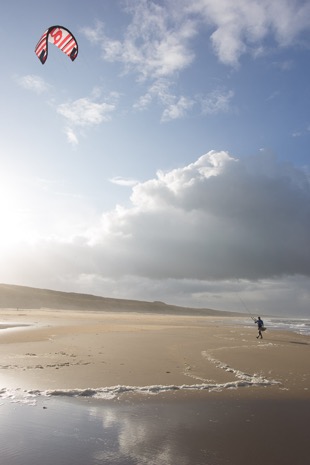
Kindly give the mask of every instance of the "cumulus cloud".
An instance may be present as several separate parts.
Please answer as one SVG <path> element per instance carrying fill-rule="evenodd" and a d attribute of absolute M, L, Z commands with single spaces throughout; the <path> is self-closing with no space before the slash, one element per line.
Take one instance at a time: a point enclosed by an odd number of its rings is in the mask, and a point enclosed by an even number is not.
<path fill-rule="evenodd" d="M 93 269 L 103 276 L 114 278 L 127 275 L 135 275 L 152 279 L 218 280 L 241 279 L 251 280 L 272 278 L 276 276 L 299 275 L 310 276 L 310 188 L 308 174 L 292 166 L 278 162 L 275 158 L 262 152 L 257 156 L 245 160 L 236 158 L 225 152 L 210 151 L 189 165 L 166 172 L 159 171 L 155 178 L 142 183 L 136 183 L 132 188 L 131 207 L 117 206 L 114 210 L 104 213 L 97 225 L 90 226 L 84 233 L 79 232 L 79 245 L 81 237 L 86 248 L 78 254 L 82 270 L 84 261 L 88 263 L 93 262 Z M 124 183 L 119 177 L 115 182 Z"/>
<path fill-rule="evenodd" d="M 309 30 L 310 18 L 310 3 L 298 0 L 275 0 L 271 2 L 267 0 L 236 0 L 232 2 L 228 0 L 192 0 L 186 10 L 194 12 L 203 18 L 207 27 L 213 29 L 210 38 L 215 52 L 221 62 L 233 66 L 237 65 L 242 54 L 249 53 L 256 55 L 261 52 L 268 38 L 273 37 L 280 46 L 287 46 L 292 44 L 302 32 Z"/>
<path fill-rule="evenodd" d="M 251 53 L 254 57 L 264 52 L 269 38 L 274 39 L 280 47 L 292 45 L 306 31 L 310 28 L 310 4 L 301 0 L 237 0 L 181 0 L 169 0 L 162 5 L 149 0 L 137 0 L 134 7 L 127 5 L 126 12 L 130 15 L 131 20 L 125 32 L 123 41 L 109 38 L 105 32 L 104 25 L 98 22 L 95 28 L 84 28 L 83 32 L 89 40 L 100 45 L 104 60 L 122 62 L 128 70 L 135 70 L 141 79 L 167 77 L 183 70 L 191 64 L 195 58 L 192 43 L 199 30 L 203 27 L 207 32 L 215 53 L 220 61 L 230 66 L 238 65 L 240 57 L 246 53 Z"/>
<path fill-rule="evenodd" d="M 133 7 L 128 4 L 127 11 L 133 18 L 126 31 L 123 41 L 112 39 L 105 34 L 103 24 L 97 23 L 96 28 L 84 28 L 83 32 L 90 41 L 100 44 L 103 58 L 109 61 L 117 61 L 123 63 L 128 70 L 133 69 L 138 73 L 141 79 L 152 77 L 159 78 L 171 75 L 185 68 L 193 61 L 194 55 L 188 46 L 188 41 L 196 34 L 195 23 L 188 18 L 176 25 L 166 8 L 155 3 L 145 0 L 138 0 Z"/>
<path fill-rule="evenodd" d="M 134 103 L 134 108 L 139 110 L 143 110 L 149 106 L 154 99 L 157 99 L 162 105 L 166 106 L 170 105 L 174 103 L 176 99 L 176 97 L 171 90 L 171 83 L 169 80 L 161 78 L 152 83 L 145 94 L 139 98 L 138 102 Z"/>
<path fill-rule="evenodd" d="M 77 146 L 79 142 L 78 129 L 95 126 L 110 121 L 112 113 L 116 110 L 119 98 L 118 92 L 111 92 L 102 98 L 100 88 L 94 88 L 90 96 L 80 98 L 76 100 L 63 103 L 56 105 L 56 111 L 65 119 L 66 123 L 64 131 L 67 137 L 68 142 L 73 146 Z M 39 76 L 33 75 L 26 75 L 24 76 L 15 78 L 16 82 L 22 87 L 38 94 L 42 94 L 51 89 L 51 86 L 43 79 Z M 55 106 L 50 101 L 49 104 Z"/>
<path fill-rule="evenodd" d="M 57 113 L 61 115 L 66 121 L 67 125 L 64 131 L 66 133 L 68 142 L 75 147 L 79 142 L 79 135 L 78 131 L 84 128 L 87 128 L 111 121 L 111 114 L 116 110 L 118 98 L 119 97 L 116 93 L 112 93 L 102 101 L 99 89 L 94 89 L 92 97 L 86 97 L 75 100 L 75 101 L 59 104 L 56 109 Z"/>
<path fill-rule="evenodd" d="M 176 119 L 182 118 L 193 105 L 194 101 L 191 99 L 181 96 L 176 102 L 169 105 L 164 111 L 161 119 L 163 122 Z"/>
<path fill-rule="evenodd" d="M 28 90 L 30 90 L 38 94 L 41 94 L 45 92 L 50 89 L 50 85 L 42 78 L 40 76 L 34 75 L 24 75 L 26 76 L 18 77 L 16 78 L 16 82 L 22 87 Z"/>
<path fill-rule="evenodd" d="M 237 287 L 255 298 L 256 303 L 260 302 L 259 295 L 269 296 L 270 303 L 275 295 L 273 309 L 280 303 L 298 301 L 301 309 L 309 308 L 310 297 L 307 288 L 310 276 L 310 183 L 308 173 L 291 165 L 279 162 L 275 157 L 264 152 L 246 159 L 239 159 L 226 152 L 211 151 L 189 164 L 166 172 L 159 171 L 153 179 L 133 185 L 129 207 L 117 206 L 113 210 L 103 213 L 100 219 L 94 218 L 74 236 L 71 229 L 69 238 L 51 236 L 36 244 L 35 251 L 24 246 L 20 252 L 22 263 L 28 263 L 25 270 L 5 253 L 5 277 L 10 276 L 10 272 L 24 274 L 24 282 L 30 279 L 43 287 L 55 275 L 55 288 L 76 289 L 118 297 L 154 299 L 172 298 L 174 303 L 203 306 L 204 302 L 223 309 L 225 297 L 231 298 Z M 261 300 L 262 307 L 267 301 Z M 120 178 L 116 182 L 123 183 Z"/>
<path fill-rule="evenodd" d="M 101 227 L 90 232 L 89 244 L 102 252 L 111 274 L 136 274 L 153 278 L 168 278 L 205 280 L 242 279 L 260 279 L 286 275 L 310 275 L 310 249 L 309 245 L 310 209 L 310 196 L 309 181 L 302 171 L 279 163 L 271 157 L 263 154 L 245 161 L 234 158 L 225 152 L 209 152 L 190 165 L 164 173 L 159 171 L 156 178 L 134 186 L 131 197 L 132 207 L 117 209 L 102 216 Z"/>
<path fill-rule="evenodd" d="M 183 96 L 177 96 L 171 89 L 171 82 L 165 79 L 159 79 L 153 83 L 145 94 L 139 98 L 138 102 L 133 105 L 134 109 L 143 110 L 149 107 L 151 103 L 155 100 L 164 108 L 161 117 L 161 122 L 165 122 L 177 119 L 184 118 L 196 103 L 194 99 Z"/>
<path fill-rule="evenodd" d="M 171 90 L 179 75 L 192 65 L 196 59 L 197 35 L 205 38 L 205 50 L 207 54 L 208 43 L 220 62 L 234 68 L 239 66 L 241 57 L 246 54 L 255 58 L 267 52 L 271 46 L 286 47 L 296 45 L 302 34 L 310 30 L 310 4 L 301 0 L 221 0 L 170 0 L 160 3 L 150 0 L 137 0 L 133 7 L 128 1 L 124 10 L 129 18 L 122 37 L 112 38 L 107 32 L 107 25 L 98 21 L 94 27 L 84 27 L 82 31 L 89 41 L 101 48 L 102 58 L 107 61 L 119 63 L 125 73 L 133 73 L 141 84 L 146 84 L 147 90 L 138 100 L 134 108 L 146 109 L 154 102 L 163 106 L 161 122 L 184 118 L 193 107 L 198 108 L 197 98 Z M 233 91 L 229 90 L 225 92 L 216 89 L 202 100 L 204 114 L 212 114 L 227 110 L 233 97 Z M 286 70 L 291 69 L 292 63 L 287 61 L 277 64 Z"/>
<path fill-rule="evenodd" d="M 110 114 L 115 110 L 115 106 L 111 104 L 104 102 L 99 103 L 91 101 L 89 98 L 81 98 L 72 102 L 60 104 L 57 109 L 58 113 L 65 117 L 65 119 L 75 126 L 91 126 L 100 124 L 100 123 L 109 121 L 111 117 Z"/>
<path fill-rule="evenodd" d="M 193 61 L 195 56 L 194 52 L 189 45 L 191 40 L 197 33 L 196 22 L 189 17 L 179 17 L 175 14 L 176 10 L 170 2 L 163 6 L 149 0 L 138 0 L 133 7 L 128 2 L 126 10 L 130 18 L 130 22 L 127 27 L 123 39 L 119 40 L 111 38 L 106 34 L 104 24 L 98 22 L 95 27 L 84 28 L 83 32 L 90 41 L 100 46 L 103 59 L 112 62 L 120 62 L 124 67 L 125 72 L 133 72 L 141 82 L 151 82 L 146 93 L 140 97 L 134 108 L 139 109 L 146 109 L 154 100 L 164 107 L 161 121 L 167 121 L 184 117 L 193 104 L 192 98 L 181 95 L 176 95 L 169 89 L 178 73 L 188 67 Z"/>

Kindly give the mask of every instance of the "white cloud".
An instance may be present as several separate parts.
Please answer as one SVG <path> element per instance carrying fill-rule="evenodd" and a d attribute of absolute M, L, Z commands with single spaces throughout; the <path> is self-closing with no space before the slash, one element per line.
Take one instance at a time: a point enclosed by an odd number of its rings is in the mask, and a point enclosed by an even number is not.
<path fill-rule="evenodd" d="M 180 21 L 176 21 L 165 6 L 161 6 L 152 1 L 138 0 L 133 7 L 129 6 L 126 11 L 133 17 L 126 31 L 123 41 L 107 38 L 102 24 L 98 23 L 96 28 L 84 28 L 83 32 L 90 41 L 100 44 L 103 58 L 109 61 L 117 61 L 125 64 L 128 70 L 134 69 L 141 79 L 167 77 L 187 67 L 194 60 L 194 53 L 188 46 L 189 41 L 197 34 L 195 23 L 189 18 L 184 18 Z"/>
<path fill-rule="evenodd" d="M 69 122 L 75 126 L 91 126 L 101 124 L 99 123 L 110 121 L 111 117 L 111 112 L 115 111 L 115 105 L 104 102 L 99 103 L 92 101 L 88 98 L 81 98 L 72 102 L 60 104 L 57 109 L 57 112 L 63 116 Z"/>
<path fill-rule="evenodd" d="M 78 138 L 76 134 L 72 128 L 69 127 L 65 129 L 65 133 L 67 137 L 68 142 L 73 146 L 77 146 L 79 143 L 79 142 Z"/>
<path fill-rule="evenodd" d="M 230 110 L 230 103 L 234 96 L 234 92 L 230 90 L 228 91 L 222 91 L 217 89 L 209 93 L 206 97 L 202 99 L 201 106 L 202 104 L 202 110 L 204 114 L 210 114 L 225 113 Z"/>
<path fill-rule="evenodd" d="M 194 99 L 189 98 L 185 96 L 177 96 L 171 91 L 172 83 L 165 79 L 158 79 L 153 83 L 145 94 L 139 98 L 138 102 L 134 103 L 134 109 L 143 110 L 149 107 L 151 103 L 155 100 L 164 108 L 161 119 L 161 122 L 165 122 L 177 119 L 184 118 L 196 103 Z"/>
<path fill-rule="evenodd" d="M 188 110 L 194 105 L 194 101 L 191 99 L 181 96 L 176 102 L 169 105 L 164 111 L 161 120 L 162 121 L 164 122 L 184 117 Z"/>
<path fill-rule="evenodd" d="M 147 92 L 142 96 L 140 97 L 138 101 L 134 106 L 135 109 L 143 110 L 151 104 L 154 99 L 158 100 L 162 105 L 166 106 L 170 105 L 175 102 L 176 97 L 170 90 L 171 86 L 171 82 L 169 80 L 161 78 L 156 80 L 149 88 Z"/>
<path fill-rule="evenodd" d="M 104 98 L 101 97 L 101 89 L 95 88 L 92 93 L 91 97 L 86 97 L 70 102 L 59 104 L 56 109 L 57 113 L 61 115 L 65 119 L 67 124 L 64 130 L 68 141 L 73 146 L 77 146 L 79 142 L 79 134 L 82 129 L 99 125 L 111 121 L 111 114 L 116 110 L 119 97 L 119 94 L 113 92 Z"/>
<path fill-rule="evenodd" d="M 271 157 L 263 154 L 247 161 L 237 160 L 225 152 L 209 152 L 190 165 L 165 173 L 159 172 L 156 178 L 134 186 L 131 198 L 132 204 L 130 208 L 118 208 L 102 216 L 101 226 L 90 229 L 87 234 L 94 262 L 94 267 L 99 275 L 118 279 L 122 276 L 131 275 L 154 279 L 175 279 L 210 280 L 246 279 L 251 280 L 271 278 L 275 276 L 298 275 L 310 276 L 310 252 L 309 235 L 310 221 L 309 202 L 310 196 L 309 181 L 303 172 L 279 163 Z M 90 250 L 82 252 L 89 255 Z"/>
<path fill-rule="evenodd" d="M 280 47 L 295 45 L 303 32 L 310 29 L 310 4 L 297 0 L 208 0 L 168 0 L 160 4 L 151 0 L 137 0 L 133 7 L 130 2 L 126 3 L 125 11 L 128 15 L 128 25 L 124 28 L 122 38 L 115 39 L 108 36 L 105 25 L 99 22 L 93 27 L 86 27 L 82 31 L 89 40 L 100 47 L 103 59 L 112 62 L 117 62 L 121 64 L 125 73 L 132 72 L 141 83 L 147 83 L 147 90 L 134 105 L 135 109 L 144 110 L 154 103 L 163 107 L 161 122 L 183 118 L 193 109 L 202 105 L 203 114 L 213 114 L 229 111 L 231 102 L 234 95 L 232 90 L 223 91 L 215 90 L 198 102 L 197 97 L 184 95 L 174 84 L 179 75 L 195 61 L 196 36 L 205 37 L 211 44 L 214 52 L 220 62 L 232 67 L 238 67 L 242 55 L 250 54 L 254 59 L 267 52 L 275 43 Z M 287 71 L 292 68 L 292 61 L 273 62 Z M 208 43 L 204 46 L 207 54 Z"/>
<path fill-rule="evenodd" d="M 228 65 L 236 66 L 242 54 L 249 52 L 257 56 L 257 51 L 261 53 L 265 41 L 273 35 L 279 46 L 287 46 L 292 44 L 302 32 L 309 30 L 310 18 L 310 3 L 297 0 L 247 0 L 198 0 L 194 0 L 187 5 L 187 10 L 202 16 L 208 28 L 213 28 L 214 30 L 210 37 L 215 51 L 220 61 Z"/>
<path fill-rule="evenodd" d="M 16 78 L 17 83 L 22 87 L 28 90 L 30 90 L 38 94 L 41 94 L 45 92 L 50 89 L 50 85 L 42 78 L 40 76 L 34 75 L 27 75 L 20 77 Z"/>
<path fill-rule="evenodd" d="M 282 311 L 280 303 L 287 306 L 287 311 L 292 311 L 291 305 L 293 300 L 301 313 L 309 310 L 310 250 L 310 181 L 307 173 L 288 164 L 283 164 L 266 152 L 246 159 L 237 159 L 224 152 L 211 151 L 190 164 L 167 172 L 159 171 L 154 179 L 133 185 L 130 207 L 117 206 L 109 212 L 104 212 L 99 220 L 94 211 L 85 221 L 85 214 L 74 213 L 77 235 L 72 234 L 72 224 L 66 239 L 63 234 L 69 221 L 65 209 L 62 222 L 58 208 L 56 237 L 49 224 L 47 237 L 36 244 L 35 250 L 23 245 L 23 249 L 14 248 L 14 255 L 19 254 L 19 266 L 9 250 L 5 251 L 4 261 L 6 268 L 0 274 L 15 282 L 40 286 L 51 285 L 51 276 L 55 276 L 54 288 L 70 290 L 75 289 L 118 297 L 174 301 L 179 304 L 228 308 L 237 289 L 252 288 L 246 300 L 254 299 L 259 308 L 266 309 L 266 298 L 273 310 Z M 113 181 L 124 183 L 121 178 Z M 264 300 L 258 298 L 263 292 Z M 27 270 L 22 264 L 27 262 Z"/>
<path fill-rule="evenodd" d="M 205 96 L 198 96 L 191 98 L 182 95 L 178 97 L 171 89 L 172 85 L 169 81 L 161 79 L 153 83 L 146 94 L 143 95 L 134 106 L 135 109 L 144 110 L 149 107 L 151 103 L 155 100 L 164 108 L 161 119 L 161 122 L 165 122 L 186 117 L 191 110 L 196 106 L 200 106 L 203 114 L 211 114 L 226 113 L 231 110 L 231 102 L 234 96 L 234 92 L 231 90 L 224 90 L 216 89 Z"/>
<path fill-rule="evenodd" d="M 117 176 L 118 177 L 111 178 L 110 181 L 111 183 L 122 186 L 127 187 L 132 187 L 137 184 L 138 184 L 138 181 L 133 179 L 125 178 Z"/>
<path fill-rule="evenodd" d="M 158 172 L 157 178 L 133 186 L 132 208 L 120 208 L 102 216 L 102 228 L 94 230 L 90 236 L 92 247 L 98 247 L 108 260 L 110 275 L 136 274 L 150 278 L 209 279 L 261 279 L 276 276 L 297 274 L 310 276 L 310 248 L 308 231 L 310 227 L 310 196 L 309 181 L 303 172 L 279 163 L 270 156 L 263 154 L 245 161 L 234 159 L 225 152 L 209 152 L 190 165 L 166 173 Z"/>
<path fill-rule="evenodd" d="M 282 164 L 271 156 L 262 152 L 256 157 L 238 160 L 227 153 L 211 151 L 190 164 L 167 172 L 158 172 L 155 178 L 132 186 L 131 207 L 118 207 L 102 215 L 101 220 L 91 224 L 84 233 L 79 229 L 79 258 L 74 259 L 71 266 L 65 250 L 61 245 L 53 245 L 52 249 L 60 247 L 59 260 L 62 255 L 67 267 L 73 273 L 95 274 L 104 278 L 119 279 L 126 276 L 137 276 L 152 280 L 230 280 L 243 279 L 247 280 L 270 279 L 274 277 L 301 275 L 310 277 L 310 187 L 307 173 L 286 164 Z M 76 255 L 76 241 L 70 236 L 71 247 L 65 240 L 69 255 Z M 119 177 L 116 182 L 124 183 Z M 43 255 L 48 255 L 47 248 Z"/>
<path fill-rule="evenodd" d="M 89 40 L 100 45 L 104 60 L 122 62 L 128 70 L 135 70 L 141 79 L 150 78 L 169 77 L 183 70 L 191 64 L 195 58 L 192 43 L 200 28 L 204 27 L 208 32 L 214 51 L 221 62 L 231 66 L 237 66 L 242 55 L 250 52 L 255 58 L 263 53 L 270 38 L 274 39 L 280 47 L 293 45 L 304 31 L 310 31 L 310 4 L 301 0 L 181 0 L 168 0 L 161 5 L 149 0 L 137 0 L 134 6 L 127 6 L 126 12 L 132 17 L 122 40 L 111 39 L 105 34 L 103 25 L 98 22 L 96 28 L 84 28 L 83 32 Z"/>

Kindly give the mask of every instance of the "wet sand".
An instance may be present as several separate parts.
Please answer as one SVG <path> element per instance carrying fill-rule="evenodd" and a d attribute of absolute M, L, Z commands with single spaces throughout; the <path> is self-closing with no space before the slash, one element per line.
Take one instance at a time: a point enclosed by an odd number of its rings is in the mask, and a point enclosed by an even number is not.
<path fill-rule="evenodd" d="M 310 337 L 267 329 L 262 341 L 257 341 L 255 326 L 241 324 L 234 318 L 159 315 L 155 316 L 131 313 L 112 313 L 39 310 L 1 310 L 1 323 L 8 328 L 0 330 L 0 386 L 1 448 L 6 465 L 53 463 L 76 464 L 190 464 L 257 464 L 263 461 L 268 465 L 279 464 L 308 463 L 308 426 L 310 418 L 310 382 L 309 361 Z"/>
<path fill-rule="evenodd" d="M 287 465 L 308 463 L 308 430 L 310 407 L 302 401 L 263 400 L 229 397 L 203 393 L 201 397 L 181 394 L 181 398 L 161 395 L 146 399 L 136 399 L 101 401 L 85 399 L 40 399 L 35 407 L 2 403 L 0 410 L 1 430 L 0 441 L 1 461 L 3 465 L 76 465 L 109 465 L 113 464 L 126 465 L 193 465 L 241 465 L 246 464 Z"/>

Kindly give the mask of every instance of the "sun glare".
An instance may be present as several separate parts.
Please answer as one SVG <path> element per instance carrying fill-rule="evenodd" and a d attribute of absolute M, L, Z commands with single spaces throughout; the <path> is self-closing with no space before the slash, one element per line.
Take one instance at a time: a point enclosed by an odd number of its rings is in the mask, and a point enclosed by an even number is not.
<path fill-rule="evenodd" d="M 25 218 L 25 211 L 24 211 L 20 201 L 20 195 L 12 191 L 12 189 L 1 182 L 0 189 L 0 216 L 1 220 L 0 227 L 0 246 L 2 249 L 22 240 L 25 236 L 25 226 L 24 222 Z"/>

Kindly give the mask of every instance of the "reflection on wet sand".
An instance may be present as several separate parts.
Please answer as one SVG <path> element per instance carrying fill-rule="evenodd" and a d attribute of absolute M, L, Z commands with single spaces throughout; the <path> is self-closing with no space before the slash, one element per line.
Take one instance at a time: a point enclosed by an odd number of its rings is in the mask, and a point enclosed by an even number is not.
<path fill-rule="evenodd" d="M 251 395 L 243 400 L 206 393 L 197 397 L 178 393 L 164 396 L 138 397 L 110 401 L 82 399 L 38 399 L 36 405 L 14 404 L 4 399 L 0 407 L 1 434 L 0 438 L 1 462 L 5 465 L 82 465 L 116 464 L 121 465 L 208 465 L 247 464 L 250 456 L 252 465 L 261 464 L 261 457 L 256 456 L 257 435 L 264 431 L 264 447 L 268 449 L 268 463 L 280 463 L 284 465 L 295 463 L 305 463 L 307 448 L 307 423 L 310 417 L 310 405 L 306 409 L 304 403 L 292 402 L 269 402 L 251 399 Z M 294 437 L 294 442 L 284 441 L 277 445 L 278 434 L 284 437 Z M 266 415 L 272 414 L 272 421 L 265 422 Z M 296 429 L 301 433 L 296 436 Z"/>

